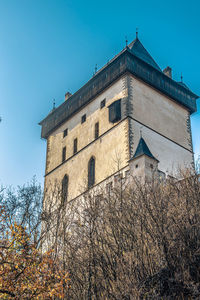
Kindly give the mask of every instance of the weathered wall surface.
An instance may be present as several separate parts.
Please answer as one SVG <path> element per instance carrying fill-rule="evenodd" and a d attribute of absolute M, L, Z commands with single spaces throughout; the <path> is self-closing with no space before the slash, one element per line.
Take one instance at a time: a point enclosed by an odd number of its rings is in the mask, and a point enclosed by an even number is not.
<path fill-rule="evenodd" d="M 108 113 L 108 106 L 113 102 L 118 99 L 124 98 L 127 92 L 123 86 L 124 78 L 122 78 L 94 100 L 74 116 L 64 124 L 57 129 L 48 139 L 48 143 L 47 166 L 46 173 L 50 172 L 50 171 L 62 163 L 62 148 L 66 145 L 66 160 L 73 155 L 73 141 L 76 137 L 78 140 L 78 151 L 80 150 L 93 141 L 94 141 L 94 137 L 95 123 L 99 121 L 99 135 L 101 135 L 116 125 L 109 122 Z M 100 110 L 100 102 L 104 99 L 106 99 L 106 106 Z M 81 125 L 81 117 L 86 113 L 86 121 Z M 63 131 L 68 127 L 68 135 L 63 139 Z"/>
<path fill-rule="evenodd" d="M 130 168 L 130 173 L 132 181 L 132 184 L 134 184 L 134 177 L 141 181 L 139 182 L 152 181 L 153 177 L 154 179 L 159 178 L 158 173 L 158 163 L 156 160 L 145 155 L 142 156 L 138 157 L 137 156 L 134 160 L 130 160 L 129 166 Z"/>
<path fill-rule="evenodd" d="M 191 167 L 193 160 L 192 146 L 190 124 L 189 112 L 184 108 L 152 88 L 130 75 L 129 84 L 129 98 L 131 110 L 130 109 L 129 114 L 133 119 L 129 119 L 130 137 L 130 143 L 131 155 L 133 155 L 139 142 L 140 130 L 144 139 L 153 155 L 160 161 L 158 167 L 162 172 L 166 172 L 172 175 L 176 174 L 178 168 Z"/>
<path fill-rule="evenodd" d="M 48 140 L 47 162 L 45 184 L 46 187 L 51 186 L 56 179 L 60 183 L 66 173 L 69 178 L 69 199 L 76 197 L 87 188 L 88 174 L 88 163 L 91 157 L 95 156 L 95 185 L 113 174 L 113 173 L 127 165 L 129 157 L 128 140 L 128 119 L 123 119 L 125 116 L 125 105 L 127 94 L 127 87 L 124 83 L 126 77 L 123 77 L 79 112 L 64 124 L 51 135 Z M 114 124 L 109 122 L 109 117 L 108 106 L 117 99 L 122 99 L 122 121 Z M 73 139 L 78 138 L 78 150 L 77 154 L 73 155 Z M 99 122 L 99 138 L 95 140 L 94 134 L 96 122 Z M 66 145 L 66 162 L 62 163 L 62 148 Z M 100 103 L 106 97 L 106 104 L 104 108 L 100 109 Z M 86 121 L 81 125 L 81 117 L 86 113 Z M 63 131 L 68 127 L 68 135 L 63 138 Z"/>
<path fill-rule="evenodd" d="M 66 173 L 69 178 L 68 199 L 73 199 L 82 193 L 87 189 L 88 175 L 88 163 L 91 157 L 95 156 L 95 184 L 97 184 L 113 174 L 118 170 L 127 166 L 130 155 L 134 154 L 139 141 L 141 128 L 143 137 L 153 155 L 159 160 L 158 169 L 165 173 L 172 175 L 176 174 L 178 168 L 183 168 L 192 164 L 193 160 L 191 141 L 190 120 L 187 110 L 152 88 L 135 78 L 130 74 L 124 76 L 116 82 L 60 127 L 48 138 L 45 186 L 47 188 L 53 184 L 57 180 L 59 185 Z M 108 106 L 117 99 L 121 99 L 122 120 L 120 122 L 113 124 L 109 122 L 109 115 Z M 76 137 L 78 140 L 78 152 L 73 156 L 73 142 Z M 95 122 L 99 122 L 99 138 L 95 140 Z M 62 164 L 62 149 L 66 145 L 66 161 Z M 106 105 L 101 109 L 100 104 L 103 99 L 106 99 Z M 81 125 L 81 117 L 86 113 L 86 121 Z M 68 135 L 63 138 L 63 131 L 68 127 Z M 128 116 L 132 118 L 125 118 Z"/>
<path fill-rule="evenodd" d="M 146 143 L 154 157 L 159 160 L 158 167 L 159 170 L 170 175 L 175 176 L 177 172 L 180 168 L 191 167 L 193 160 L 193 154 L 188 150 L 180 146 L 152 130 L 144 126 L 142 128 L 142 135 Z M 133 120 L 131 120 L 132 127 L 134 131 L 134 137 L 133 152 L 135 152 L 137 146 L 140 138 L 140 134 L 141 124 Z"/>
<path fill-rule="evenodd" d="M 127 128 L 127 120 L 124 120 L 117 125 L 110 131 L 75 155 L 69 160 L 58 168 L 49 174 L 46 178 L 46 187 L 51 186 L 56 181 L 61 182 L 65 174 L 67 174 L 69 178 L 69 187 L 68 191 L 69 199 L 72 199 L 76 197 L 87 189 L 88 171 L 88 163 L 91 157 L 95 157 L 95 184 L 100 182 L 114 173 L 119 169 L 124 168 L 127 164 L 127 154 L 126 150 L 128 141 L 126 133 L 128 129 Z"/>
<path fill-rule="evenodd" d="M 132 111 L 131 116 L 139 121 L 172 140 L 190 150 L 191 150 L 191 138 L 189 129 L 188 118 L 188 111 L 180 105 L 170 99 L 144 83 L 131 76 L 131 85 L 132 99 L 131 99 L 133 108 Z"/>

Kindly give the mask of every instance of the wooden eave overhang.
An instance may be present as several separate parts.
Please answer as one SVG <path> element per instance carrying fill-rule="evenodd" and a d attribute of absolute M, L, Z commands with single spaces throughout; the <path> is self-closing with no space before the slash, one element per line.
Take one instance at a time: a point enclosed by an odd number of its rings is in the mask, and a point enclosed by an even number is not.
<path fill-rule="evenodd" d="M 49 135 L 67 120 L 70 118 L 91 101 L 100 94 L 115 81 L 127 72 L 131 73 L 136 77 L 153 87 L 188 109 L 190 113 L 196 112 L 196 100 L 198 96 L 163 73 L 146 62 L 142 60 L 132 53 L 130 49 L 127 47 L 123 50 L 100 70 L 82 87 L 66 101 L 62 103 L 59 107 L 54 110 L 44 119 L 39 124 L 42 126 L 41 137 L 46 139 Z"/>

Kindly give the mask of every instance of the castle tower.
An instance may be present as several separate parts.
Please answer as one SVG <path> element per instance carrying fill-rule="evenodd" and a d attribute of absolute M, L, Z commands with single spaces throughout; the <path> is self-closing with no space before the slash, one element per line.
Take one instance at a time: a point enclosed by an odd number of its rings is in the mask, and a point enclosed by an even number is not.
<path fill-rule="evenodd" d="M 190 115 L 196 111 L 196 101 L 197 97 L 184 83 L 173 80 L 171 70 L 168 66 L 163 72 L 144 47 L 138 38 L 137 38 L 98 71 L 94 75 L 90 80 L 73 95 L 67 93 L 65 101 L 57 108 L 52 111 L 40 124 L 42 128 L 41 136 L 47 140 L 47 146 L 45 180 L 45 188 L 50 187 L 56 181 L 64 186 L 65 193 L 69 199 L 73 199 L 81 194 L 90 187 L 106 182 L 119 171 L 123 174 L 130 171 L 136 174 L 141 172 L 140 168 L 134 168 L 137 160 L 144 165 L 151 165 L 162 174 L 167 173 L 175 177 L 177 170 L 193 164 L 193 154 L 190 121 Z M 140 139 L 140 130 L 142 126 L 143 139 Z M 142 155 L 138 156 L 139 149 L 143 151 Z M 146 173 L 151 172 L 145 169 Z"/>

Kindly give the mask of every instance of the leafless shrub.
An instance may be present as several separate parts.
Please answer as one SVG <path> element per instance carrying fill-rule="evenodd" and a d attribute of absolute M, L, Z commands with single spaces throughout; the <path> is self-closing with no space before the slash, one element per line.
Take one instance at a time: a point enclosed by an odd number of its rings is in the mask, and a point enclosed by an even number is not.
<path fill-rule="evenodd" d="M 142 185 L 136 180 L 131 188 L 123 190 L 113 189 L 109 195 L 104 192 L 100 195 L 90 192 L 86 193 L 83 199 L 72 205 L 68 203 L 66 207 L 68 211 L 67 224 L 64 245 L 64 256 L 66 267 L 70 272 L 71 282 L 71 288 L 65 299 L 162 299 L 182 299 L 186 297 L 200 297 L 199 286 L 200 273 L 200 209 L 199 205 L 200 197 L 200 184 L 197 175 L 187 173 L 183 175 L 184 179 L 178 182 L 170 179 L 162 183 L 157 182 L 147 183 Z M 73 212 L 73 216 L 70 220 L 69 215 Z"/>
<path fill-rule="evenodd" d="M 37 182 L 35 178 L 33 178 L 30 183 L 28 183 L 22 186 L 18 186 L 16 190 L 11 187 L 7 188 L 1 188 L 0 193 L 0 205 L 5 208 L 7 217 L 6 221 L 8 226 L 16 222 L 23 227 L 25 227 L 27 232 L 33 239 L 35 243 L 39 242 L 41 229 L 41 218 L 42 208 L 43 192 L 41 186 Z"/>
<path fill-rule="evenodd" d="M 181 182 L 170 178 L 164 182 L 153 181 L 149 183 L 142 184 L 135 179 L 131 186 L 125 188 L 123 184 L 119 185 L 117 189 L 112 188 L 109 193 L 103 190 L 97 193 L 91 190 L 86 193 L 81 197 L 71 201 L 62 198 L 60 185 L 52 186 L 51 191 L 46 191 L 44 197 L 43 210 L 40 216 L 41 220 L 39 242 L 44 248 L 54 248 L 54 252 L 62 263 L 64 268 L 69 272 L 71 283 L 71 288 L 66 290 L 65 299 L 130 299 L 200 299 L 200 183 L 198 175 L 188 171 L 183 173 Z M 10 202 L 15 208 L 15 203 L 11 196 Z"/>

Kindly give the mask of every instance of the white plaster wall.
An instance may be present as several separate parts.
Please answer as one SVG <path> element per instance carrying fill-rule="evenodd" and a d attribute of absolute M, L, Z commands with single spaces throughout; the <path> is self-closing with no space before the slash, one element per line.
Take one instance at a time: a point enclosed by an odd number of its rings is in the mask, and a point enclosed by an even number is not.
<path fill-rule="evenodd" d="M 154 157 L 159 160 L 158 167 L 159 170 L 170 175 L 175 176 L 179 169 L 181 169 L 192 166 L 193 158 L 193 153 L 188 150 L 182 147 L 160 135 L 144 126 L 142 128 L 142 136 Z M 140 133 L 141 125 L 135 121 L 131 119 L 131 123 L 133 130 L 134 137 L 133 142 L 133 153 L 135 153 L 140 137 Z"/>
<path fill-rule="evenodd" d="M 190 134 L 188 130 L 187 125 L 188 111 L 180 105 L 151 87 L 137 79 L 131 76 L 131 80 L 132 98 L 131 98 L 133 109 L 132 117 L 143 123 L 176 142 L 185 147 L 191 150 L 190 139 Z"/>

